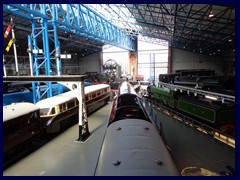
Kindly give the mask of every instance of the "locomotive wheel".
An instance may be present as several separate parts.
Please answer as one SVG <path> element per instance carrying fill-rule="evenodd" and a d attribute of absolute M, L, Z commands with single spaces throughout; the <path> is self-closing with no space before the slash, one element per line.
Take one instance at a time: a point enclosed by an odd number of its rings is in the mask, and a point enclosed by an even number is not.
<path fill-rule="evenodd" d="M 112 69 L 110 70 L 115 69 L 116 69 L 117 65 L 118 65 L 115 60 L 111 59 L 107 60 L 104 64 L 104 68 L 107 69 Z"/>

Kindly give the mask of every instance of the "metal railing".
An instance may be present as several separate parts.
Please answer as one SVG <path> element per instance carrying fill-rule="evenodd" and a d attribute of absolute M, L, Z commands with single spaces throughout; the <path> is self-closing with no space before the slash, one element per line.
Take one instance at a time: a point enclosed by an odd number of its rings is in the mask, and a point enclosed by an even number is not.
<path fill-rule="evenodd" d="M 159 83 L 158 81 L 158 86 L 163 86 L 175 91 L 180 90 L 180 92 L 185 91 L 189 94 L 190 93 L 194 93 L 196 95 L 198 94 L 206 96 L 207 95 L 214 97 L 222 101 L 222 102 L 227 101 L 235 102 L 235 96 L 228 95 L 224 94 L 217 93 L 209 91 L 201 90 L 194 88 L 193 88 L 182 86 L 166 83 L 160 82 Z"/>

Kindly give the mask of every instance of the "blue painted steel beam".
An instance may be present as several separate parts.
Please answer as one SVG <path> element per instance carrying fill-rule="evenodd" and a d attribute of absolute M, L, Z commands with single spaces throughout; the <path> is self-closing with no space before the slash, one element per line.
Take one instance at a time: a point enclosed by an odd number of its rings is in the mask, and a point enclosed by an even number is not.
<path fill-rule="evenodd" d="M 59 57 L 60 53 L 60 47 L 57 34 L 57 29 L 59 29 L 100 42 L 107 44 L 111 44 L 118 47 L 132 51 L 136 51 L 136 39 L 132 39 L 122 30 L 118 28 L 96 12 L 85 5 L 75 4 L 66 4 L 66 11 L 61 4 L 11 4 L 3 6 L 3 10 L 24 18 L 30 20 L 32 24 L 31 43 L 33 49 L 38 49 L 37 39 L 42 35 L 43 49 L 43 57 L 39 57 L 37 53 L 33 53 L 34 64 L 33 67 L 33 76 L 40 76 L 40 68 L 43 68 L 45 71 L 45 75 L 51 75 L 52 70 L 56 68 L 56 75 L 61 75 L 61 61 Z M 33 101 L 36 102 L 42 99 L 46 93 L 48 98 L 52 96 L 52 86 L 51 82 L 47 82 L 47 87 L 45 91 L 41 91 L 41 87 L 39 82 L 35 82 L 37 83 L 33 83 L 33 89 L 36 89 L 36 93 L 34 93 Z M 54 37 L 53 41 L 50 37 L 50 39 L 54 42 L 55 46 L 54 50 L 50 51 L 49 43 L 49 33 L 53 33 Z M 49 58 L 53 53 L 55 58 Z M 50 26 L 52 29 L 49 30 Z M 61 91 L 59 88 L 59 92 Z"/>
<path fill-rule="evenodd" d="M 105 44 L 109 44 L 131 51 L 136 51 L 136 47 L 134 45 L 133 39 L 123 31 L 96 12 L 86 5 L 80 4 L 67 4 L 66 6 L 67 12 L 64 8 L 62 4 L 46 4 L 46 9 L 47 13 L 43 14 L 41 11 L 42 5 L 22 4 L 21 5 L 15 4 L 11 4 L 9 5 L 4 5 L 3 11 L 7 11 L 20 16 L 27 19 L 33 18 L 29 14 L 33 15 L 35 17 L 39 17 L 44 19 L 48 19 L 48 23 L 49 25 L 55 22 L 58 28 L 63 30 L 69 32 L 92 39 L 96 41 L 101 42 Z M 56 14 L 56 20 L 53 20 L 53 11 L 54 7 Z"/>
<path fill-rule="evenodd" d="M 50 10 L 51 10 L 53 16 L 52 17 L 53 21 L 52 26 L 53 24 L 53 28 L 54 42 L 53 40 L 55 47 L 55 48 L 53 52 L 55 53 L 54 56 L 56 58 L 52 58 L 54 59 L 54 64 L 51 65 L 51 67 L 55 67 L 56 71 L 56 75 L 59 76 L 63 73 L 61 72 L 62 62 L 60 56 L 61 52 L 60 47 L 60 43 L 58 39 L 57 26 L 57 24 L 55 22 L 57 15 L 56 8 L 54 8 L 54 5 L 53 5 Z M 63 91 L 62 87 L 59 83 L 58 88 L 58 94 L 62 93 Z"/>
<path fill-rule="evenodd" d="M 40 23 L 43 29 L 42 33 L 43 47 L 45 49 L 43 49 L 45 65 L 45 74 L 49 76 L 51 75 L 51 69 L 52 71 L 50 64 L 50 49 L 49 45 L 48 30 L 48 22 L 46 18 L 42 17 Z M 47 97 L 51 97 L 53 96 L 52 91 L 52 82 L 46 82 L 47 87 L 45 92 L 44 92 L 40 98 L 41 100 L 43 95 L 44 96 L 45 93 L 47 93 Z M 48 5 L 42 4 L 40 5 L 41 13 L 41 14 L 46 15 L 46 6 Z"/>
<path fill-rule="evenodd" d="M 29 19 L 30 20 L 34 18 L 28 14 L 21 12 L 17 9 L 13 9 L 11 6 L 7 5 L 3 5 L 3 11 L 6 12 L 17 15 L 18 16 L 23 17 L 25 19 Z"/>
<path fill-rule="evenodd" d="M 42 14 L 42 12 L 40 12 L 40 13 L 36 11 L 38 9 L 30 9 L 30 6 L 32 5 L 28 5 L 24 4 L 26 5 L 20 4 L 22 5 L 16 4 L 10 4 L 10 6 L 22 11 L 24 12 L 22 13 L 26 12 L 31 14 L 37 17 L 39 17 L 47 19 L 49 17 L 46 15 Z M 34 7 L 36 7 L 35 5 Z"/>

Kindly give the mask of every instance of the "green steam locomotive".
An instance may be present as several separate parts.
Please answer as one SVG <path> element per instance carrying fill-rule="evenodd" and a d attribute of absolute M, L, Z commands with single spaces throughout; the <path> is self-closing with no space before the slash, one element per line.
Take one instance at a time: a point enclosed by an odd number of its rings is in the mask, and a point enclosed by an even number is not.
<path fill-rule="evenodd" d="M 204 96 L 196 96 L 182 92 L 182 94 L 179 90 L 175 91 L 165 87 L 148 86 L 147 90 L 148 94 L 148 97 L 158 102 L 159 103 L 174 109 L 199 121 L 205 124 L 212 126 L 212 127 L 220 129 L 229 134 L 234 134 L 235 124 L 235 104 L 228 102 L 222 103 L 222 101 L 210 99 L 212 97 Z"/>

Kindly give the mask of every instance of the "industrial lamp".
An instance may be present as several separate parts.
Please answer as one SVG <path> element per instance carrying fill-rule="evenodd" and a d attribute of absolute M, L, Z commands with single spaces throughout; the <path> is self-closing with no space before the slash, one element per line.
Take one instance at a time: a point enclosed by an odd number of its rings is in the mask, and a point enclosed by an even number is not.
<path fill-rule="evenodd" d="M 214 15 L 212 9 L 209 14 L 209 18 L 212 18 Z"/>

